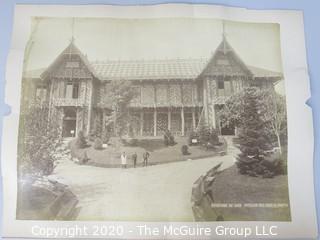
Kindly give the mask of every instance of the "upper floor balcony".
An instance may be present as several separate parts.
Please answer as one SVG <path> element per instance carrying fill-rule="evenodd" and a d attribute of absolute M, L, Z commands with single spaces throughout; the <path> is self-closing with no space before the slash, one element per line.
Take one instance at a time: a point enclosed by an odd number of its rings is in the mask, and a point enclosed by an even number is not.
<path fill-rule="evenodd" d="M 173 103 L 169 102 L 156 102 L 158 103 L 151 102 L 147 103 L 147 102 L 142 103 L 138 102 L 131 102 L 129 106 L 135 108 L 156 108 L 163 107 L 167 108 L 174 107 L 202 107 L 202 102 L 198 102 L 192 103 L 193 102 L 188 103 L 184 103 L 184 104 L 180 102 Z"/>
<path fill-rule="evenodd" d="M 215 96 L 213 99 L 213 103 L 219 105 L 225 104 L 227 100 L 230 96 Z"/>
<path fill-rule="evenodd" d="M 54 98 L 52 99 L 52 103 L 54 106 L 63 107 L 68 106 L 81 107 L 85 105 L 85 102 L 83 98 Z"/>

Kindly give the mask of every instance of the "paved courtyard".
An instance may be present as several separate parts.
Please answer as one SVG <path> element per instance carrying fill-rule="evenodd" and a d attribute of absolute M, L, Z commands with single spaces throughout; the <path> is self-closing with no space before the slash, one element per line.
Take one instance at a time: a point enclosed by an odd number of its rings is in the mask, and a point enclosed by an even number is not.
<path fill-rule="evenodd" d="M 97 221 L 101 220 L 148 221 L 193 221 L 193 217 L 190 201 L 192 186 L 198 177 L 222 161 L 222 169 L 229 167 L 233 164 L 234 147 L 231 146 L 226 156 L 213 157 L 195 160 L 184 161 L 146 167 L 125 169 L 117 168 L 102 168 L 84 165 L 78 165 L 66 159 L 62 161 L 55 170 L 55 178 L 68 185 L 79 200 L 79 213 L 76 220 L 93 220 Z"/>

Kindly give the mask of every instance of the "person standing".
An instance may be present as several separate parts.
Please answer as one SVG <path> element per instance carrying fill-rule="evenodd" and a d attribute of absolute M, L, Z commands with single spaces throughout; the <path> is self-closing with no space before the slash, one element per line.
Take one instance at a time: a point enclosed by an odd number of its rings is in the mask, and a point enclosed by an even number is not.
<path fill-rule="evenodd" d="M 126 168 L 127 162 L 127 157 L 125 152 L 124 151 L 121 155 L 121 160 L 122 168 Z"/>
<path fill-rule="evenodd" d="M 144 159 L 143 163 L 145 164 L 142 164 L 146 167 L 148 164 L 148 160 L 150 155 L 148 151 L 146 151 L 143 155 L 143 159 Z"/>
<path fill-rule="evenodd" d="M 134 168 L 136 168 L 137 158 L 137 153 L 135 152 L 132 156 L 133 164 Z"/>

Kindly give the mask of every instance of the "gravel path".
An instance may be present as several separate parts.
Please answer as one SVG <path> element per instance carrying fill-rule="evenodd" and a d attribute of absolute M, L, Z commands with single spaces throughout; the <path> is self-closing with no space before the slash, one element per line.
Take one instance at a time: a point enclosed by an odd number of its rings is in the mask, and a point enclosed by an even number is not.
<path fill-rule="evenodd" d="M 232 148 L 229 154 L 225 156 L 171 163 L 146 167 L 125 169 L 115 168 L 101 168 L 83 165 L 78 165 L 66 159 L 62 161 L 55 170 L 54 178 L 63 183 L 69 185 L 73 193 L 78 197 L 80 210 L 76 220 L 112 221 L 112 220 L 135 221 L 193 221 L 190 198 L 193 183 L 204 173 L 219 163 L 223 162 L 222 169 L 233 165 Z"/>

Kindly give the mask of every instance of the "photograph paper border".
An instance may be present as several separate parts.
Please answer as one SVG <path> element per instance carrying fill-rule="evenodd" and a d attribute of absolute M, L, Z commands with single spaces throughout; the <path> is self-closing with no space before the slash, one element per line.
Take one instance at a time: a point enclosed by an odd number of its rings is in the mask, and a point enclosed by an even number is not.
<path fill-rule="evenodd" d="M 310 97 L 310 91 L 304 35 L 303 14 L 299 11 L 255 10 L 208 5 L 176 4 L 159 4 L 161 5 L 139 6 L 85 5 L 16 5 L 11 46 L 7 61 L 5 101 L 11 108 L 11 114 L 5 117 L 3 123 L 2 157 L 3 193 L 4 200 L 3 215 L 3 237 L 34 237 L 31 233 L 31 226 L 56 227 L 80 225 L 118 224 L 134 229 L 138 222 L 107 222 L 63 221 L 28 221 L 16 220 L 17 182 L 17 147 L 21 86 L 25 47 L 30 36 L 32 16 L 55 17 L 84 17 L 135 18 L 177 18 L 181 17 L 190 18 L 218 18 L 233 21 L 260 23 L 280 23 L 281 51 L 286 92 L 288 127 L 288 174 L 291 215 L 292 222 L 232 222 L 178 223 L 145 222 L 149 226 L 160 226 L 164 224 L 196 226 L 208 226 L 214 229 L 218 225 L 229 227 L 249 227 L 278 225 L 278 238 L 316 238 L 317 232 L 313 172 L 313 133 L 312 110 L 305 103 Z M 123 238 L 139 239 L 142 237 L 133 232 L 128 232 Z M 230 238 L 229 236 L 214 236 L 208 237 L 194 237 L 198 239 L 209 239 L 213 237 L 217 239 Z M 186 236 L 165 237 L 183 240 Z M 163 239 L 163 236 L 154 236 L 147 239 Z M 264 238 L 272 238 L 275 236 L 267 236 Z M 234 236 L 231 238 L 243 238 Z"/>

